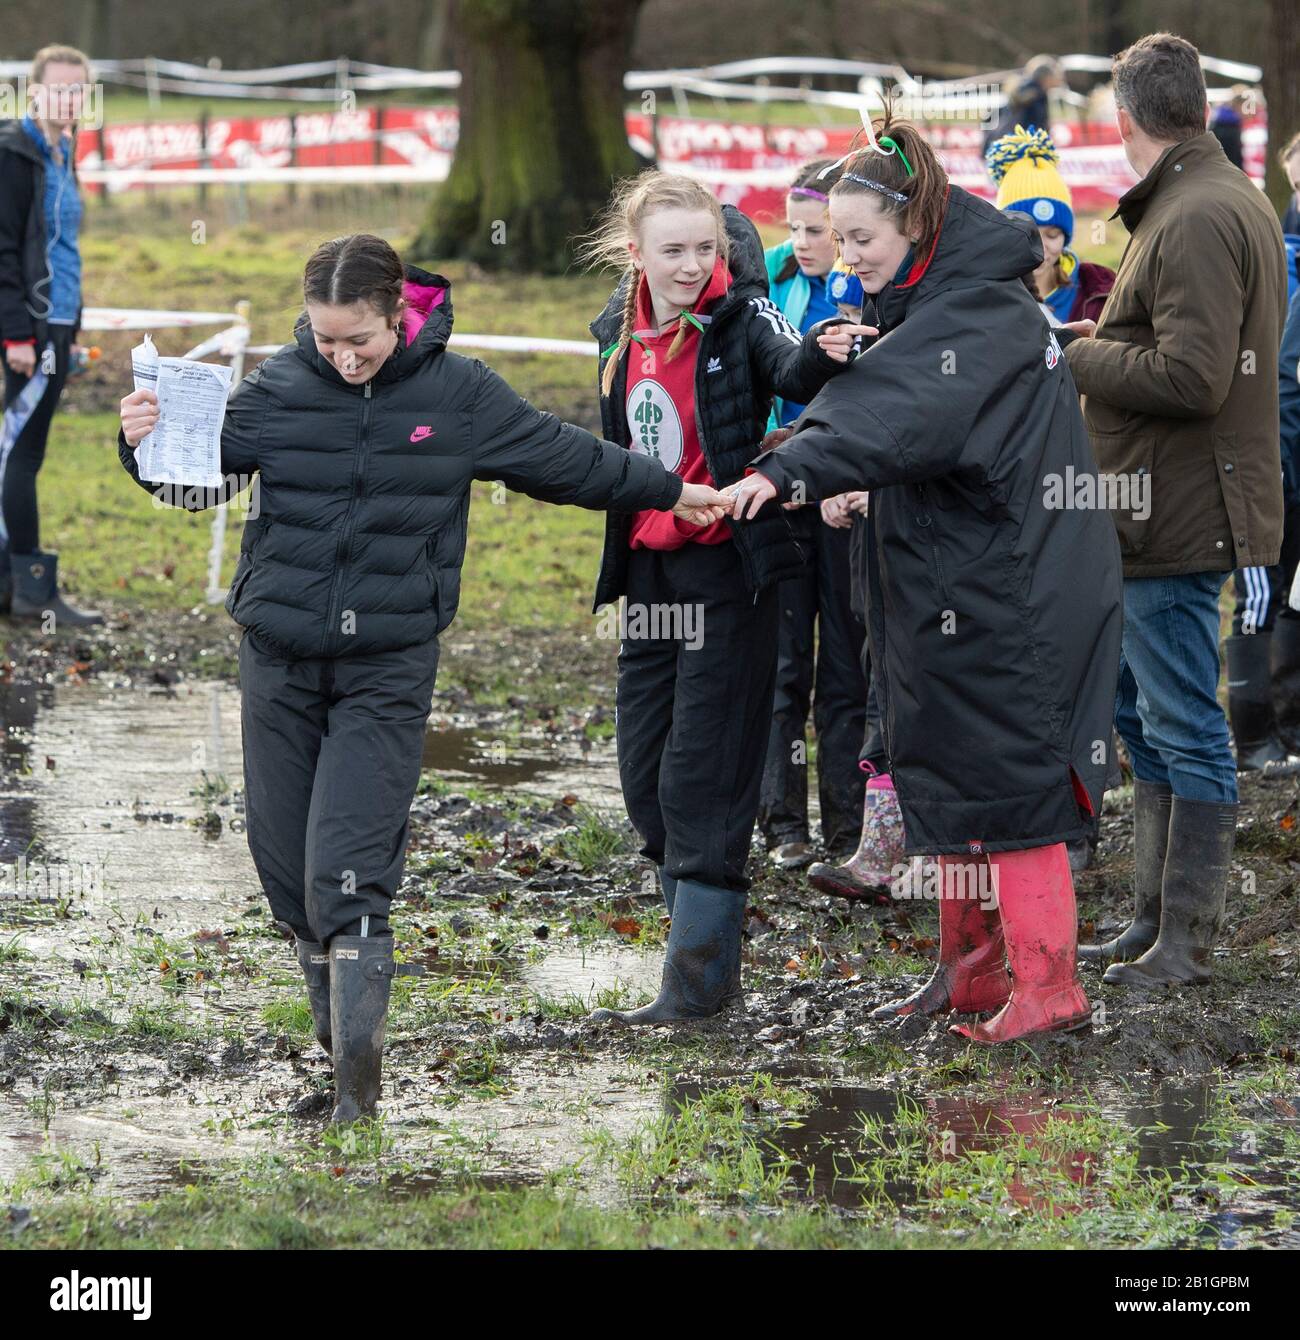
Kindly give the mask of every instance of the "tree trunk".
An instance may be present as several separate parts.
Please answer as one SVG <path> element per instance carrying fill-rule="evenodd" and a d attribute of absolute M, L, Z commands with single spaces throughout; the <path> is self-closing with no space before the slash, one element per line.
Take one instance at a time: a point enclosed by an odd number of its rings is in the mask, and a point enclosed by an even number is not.
<path fill-rule="evenodd" d="M 1300 67 L 1300 0 L 1269 0 L 1269 38 L 1263 62 L 1263 87 L 1268 123 L 1268 148 L 1265 189 L 1271 202 L 1281 213 L 1287 208 L 1292 192 L 1285 174 L 1277 159 L 1279 152 L 1300 129 L 1300 88 L 1295 74 Z"/>
<path fill-rule="evenodd" d="M 450 57 L 450 20 L 451 0 L 426 0 L 424 19 L 419 40 L 420 68 L 432 71 L 439 71 L 447 68 Z"/>
<path fill-rule="evenodd" d="M 78 37 L 79 47 L 93 61 L 97 58 L 103 59 L 110 56 L 112 11 L 114 7 L 113 0 L 90 0 L 82 8 Z"/>
<path fill-rule="evenodd" d="M 486 268 L 561 274 L 571 263 L 570 237 L 587 230 L 596 211 L 606 203 L 613 180 L 638 169 L 625 132 L 623 82 L 641 0 L 453 0 L 450 16 L 453 60 L 461 72 L 459 141 L 449 178 L 436 192 L 413 253 L 423 257 L 471 259 Z"/>

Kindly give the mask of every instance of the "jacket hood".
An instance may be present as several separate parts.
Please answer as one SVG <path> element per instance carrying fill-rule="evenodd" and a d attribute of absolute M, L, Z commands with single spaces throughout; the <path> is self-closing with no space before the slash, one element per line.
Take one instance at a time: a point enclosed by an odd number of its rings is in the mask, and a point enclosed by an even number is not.
<path fill-rule="evenodd" d="M 382 383 L 399 380 L 409 375 L 431 357 L 443 352 L 451 335 L 453 317 L 450 280 L 412 265 L 405 265 L 403 293 L 407 303 L 402 315 L 403 331 L 397 348 L 371 380 Z M 317 350 L 305 310 L 296 321 L 294 329 L 298 355 L 322 377 L 360 393 L 366 383 L 353 384 L 346 382 L 329 362 Z"/>
<path fill-rule="evenodd" d="M 766 296 L 768 292 L 766 258 L 760 237 L 753 223 L 738 209 L 731 205 L 722 205 L 722 211 L 730 248 L 727 264 L 732 280 L 730 287 L 716 302 L 712 313 L 716 317 L 754 296 Z M 629 275 L 625 273 L 611 295 L 604 309 L 589 328 L 602 349 L 616 337 L 621 325 Z"/>
<path fill-rule="evenodd" d="M 1000 282 L 1018 279 L 1034 270 L 1044 259 L 1037 227 L 1029 217 L 1014 211 L 1005 212 L 958 187 L 950 186 L 948 200 L 939 233 L 927 258 L 921 258 L 902 282 L 892 281 L 876 298 L 877 313 L 886 327 L 898 325 L 913 302 L 954 287 L 981 282 Z"/>
<path fill-rule="evenodd" d="M 9 151 L 27 158 L 35 163 L 43 165 L 43 161 L 39 148 L 34 143 L 23 127 L 21 119 L 8 119 L 0 121 L 0 150 Z"/>

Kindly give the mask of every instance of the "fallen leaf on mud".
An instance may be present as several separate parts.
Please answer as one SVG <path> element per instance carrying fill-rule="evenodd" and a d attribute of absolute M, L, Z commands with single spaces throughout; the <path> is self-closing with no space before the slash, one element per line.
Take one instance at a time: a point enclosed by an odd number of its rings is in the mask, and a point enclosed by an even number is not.
<path fill-rule="evenodd" d="M 636 919 L 630 916 L 621 916 L 611 913 L 598 913 L 597 919 L 617 934 L 626 937 L 634 937 L 640 934 L 642 924 Z"/>
<path fill-rule="evenodd" d="M 755 1034 L 755 1039 L 761 1042 L 780 1042 L 785 1036 L 785 1030 L 779 1026 L 773 1025 Z"/>
<path fill-rule="evenodd" d="M 1280 821 L 1280 826 L 1285 830 L 1289 831 L 1296 826 L 1296 815 L 1288 813 L 1283 816 Z"/>
<path fill-rule="evenodd" d="M 55 759 L 49 756 L 45 756 L 45 766 L 47 770 L 55 770 L 56 764 Z"/>
<path fill-rule="evenodd" d="M 858 975 L 855 967 L 849 961 L 841 960 L 836 963 L 836 968 L 840 976 L 847 978 L 851 978 Z"/>
<path fill-rule="evenodd" d="M 195 944 L 209 946 L 221 953 L 227 954 L 231 951 L 227 938 L 221 930 L 200 930 L 193 935 Z"/>
<path fill-rule="evenodd" d="M 1297 1114 L 1297 1110 L 1289 1101 L 1279 1096 L 1275 1096 L 1271 1099 L 1272 1105 L 1277 1112 L 1285 1116 L 1292 1117 Z"/>
<path fill-rule="evenodd" d="M 546 924 L 542 924 L 534 928 L 533 932 L 534 936 L 540 940 L 546 940 L 549 936 L 550 932 L 549 928 Z"/>
<path fill-rule="evenodd" d="M 796 959 L 792 958 L 784 964 L 786 970 L 797 973 L 801 970 L 802 964 Z"/>
<path fill-rule="evenodd" d="M 559 803 L 566 808 L 570 808 L 578 804 L 579 798 L 576 794 L 567 794 L 561 798 Z"/>
<path fill-rule="evenodd" d="M 345 1173 L 345 1167 L 341 1165 L 333 1165 L 330 1170 L 333 1176 L 340 1179 Z"/>

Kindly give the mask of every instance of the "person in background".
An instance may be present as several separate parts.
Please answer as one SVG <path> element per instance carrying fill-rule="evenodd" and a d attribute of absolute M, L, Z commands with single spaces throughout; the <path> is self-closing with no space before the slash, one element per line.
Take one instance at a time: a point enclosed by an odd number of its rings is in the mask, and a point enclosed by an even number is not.
<path fill-rule="evenodd" d="M 999 209 L 1026 213 L 1038 227 L 1044 254 L 1043 263 L 1032 273 L 1036 296 L 1059 325 L 1085 319 L 1098 320 L 1114 281 L 1114 272 L 1105 266 L 1081 261 L 1070 247 L 1076 225 L 1070 189 L 1059 171 L 1059 155 L 1046 129 L 1027 130 L 1018 124 L 1013 132 L 992 142 L 985 157 L 997 189 L 996 204 Z"/>
<path fill-rule="evenodd" d="M 865 625 L 851 607 L 849 535 L 853 515 L 835 500 L 813 500 L 786 512 L 797 540 L 811 553 L 811 560 L 799 573 L 780 582 L 777 675 L 770 734 L 761 784 L 758 826 L 777 867 L 797 870 L 813 860 L 809 829 L 806 725 L 811 701 L 817 744 L 818 785 L 823 849 L 838 856 L 850 852 L 859 840 L 863 784 L 857 756 L 864 732 L 869 671 L 859 657 L 866 638 Z M 837 254 L 825 208 L 834 176 L 820 177 L 832 162 L 825 158 L 802 165 L 787 194 L 786 213 L 790 239 L 765 251 L 770 297 L 801 335 L 821 321 L 844 313 L 829 288 L 832 278 L 844 285 L 852 276 L 834 270 Z M 793 425 L 805 405 L 777 396 L 768 425 L 769 431 Z"/>
<path fill-rule="evenodd" d="M 0 331 L 5 361 L 4 426 L 0 441 L 0 612 L 58 627 L 103 623 L 102 614 L 73 607 L 59 594 L 57 553 L 40 549 L 36 479 L 44 459 L 51 423 L 74 357 L 82 304 L 78 235 L 82 213 L 75 168 L 76 136 L 91 68 L 85 55 L 71 46 L 47 46 L 34 57 L 29 86 L 30 113 L 20 120 L 0 121 Z"/>
<path fill-rule="evenodd" d="M 1209 130 L 1219 142 L 1229 162 L 1240 170 L 1244 170 L 1242 147 L 1243 114 L 1252 96 L 1252 90 L 1244 86 L 1238 85 L 1230 89 L 1230 98 L 1215 109 L 1210 119 Z"/>
<path fill-rule="evenodd" d="M 1077 321 L 1056 332 L 1079 391 L 1100 472 L 1128 486 L 1128 506 L 1112 509 L 1124 561 L 1123 653 L 1115 720 L 1135 769 L 1135 909 L 1133 921 L 1118 938 L 1084 949 L 1082 957 L 1106 964 L 1106 983 L 1185 985 L 1207 981 L 1225 910 L 1238 811 L 1236 770 L 1223 711 L 1217 700 L 1220 590 L 1233 568 L 1276 565 L 1281 549 L 1283 510 L 1279 448 L 1277 363 L 1286 303 L 1284 247 L 1278 221 L 1260 191 L 1228 162 L 1216 138 L 1206 131 L 1207 102 L 1199 54 L 1193 44 L 1167 32 L 1138 40 L 1114 59 L 1116 118 L 1128 162 L 1141 179 L 1119 200 L 1118 213 L 1131 234 L 1099 324 Z"/>
<path fill-rule="evenodd" d="M 1050 93 L 1051 89 L 1067 87 L 1064 69 L 1059 59 L 1049 55 L 1037 55 L 1027 62 L 1018 81 L 1008 89 L 1006 102 L 984 140 L 985 151 L 995 141 L 1019 126 L 1050 131 Z"/>
<path fill-rule="evenodd" d="M 1300 132 L 1292 137 L 1279 153 L 1279 161 L 1290 183 L 1292 194 L 1282 220 L 1282 231 L 1286 236 L 1300 237 Z"/>

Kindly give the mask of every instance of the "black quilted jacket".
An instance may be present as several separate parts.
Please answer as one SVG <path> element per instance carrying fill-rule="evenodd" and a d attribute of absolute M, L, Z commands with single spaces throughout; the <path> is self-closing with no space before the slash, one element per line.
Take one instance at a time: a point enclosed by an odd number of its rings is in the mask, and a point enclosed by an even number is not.
<path fill-rule="evenodd" d="M 737 208 L 723 206 L 730 243 L 731 289 L 714 305 L 698 346 L 695 385 L 697 430 L 705 460 L 717 488 L 741 479 L 763 437 L 774 394 L 806 405 L 830 376 L 846 367 L 823 354 L 815 339 L 834 319 L 816 324 L 803 338 L 769 298 L 764 250 L 755 226 Z M 753 521 L 729 523 L 750 591 L 756 592 L 801 570 L 809 557 L 796 542 L 785 512 L 772 503 Z M 626 590 L 631 515 L 611 512 L 607 516 L 605 542 L 593 608 L 617 600 Z M 608 440 L 626 446 L 630 440 L 626 416 L 626 350 L 609 396 L 601 399 L 603 434 Z M 625 276 L 590 329 L 604 351 L 618 340 L 628 280 Z M 598 383 L 606 361 L 599 359 Z"/>
<path fill-rule="evenodd" d="M 222 470 L 229 484 L 202 497 L 166 492 L 159 496 L 196 511 L 221 501 L 259 471 L 260 514 L 246 524 L 226 609 L 267 647 L 291 659 L 344 656 L 396 650 L 428 640 L 449 624 L 458 606 L 472 479 L 496 480 L 539 499 L 597 509 L 669 509 L 681 495 L 681 480 L 650 457 L 633 455 L 530 405 L 483 363 L 446 351 L 452 320 L 449 282 L 409 266 L 408 282 L 441 292 L 411 345 L 400 347 L 368 383 L 350 386 L 318 352 L 305 317 L 296 328 L 296 340 L 259 365 L 241 384 L 228 403 L 221 442 Z M 139 477 L 134 450 L 118 434 L 121 464 L 143 488 L 159 487 Z"/>

